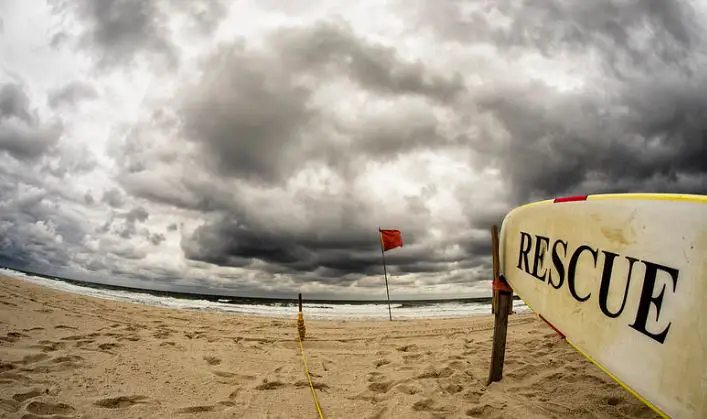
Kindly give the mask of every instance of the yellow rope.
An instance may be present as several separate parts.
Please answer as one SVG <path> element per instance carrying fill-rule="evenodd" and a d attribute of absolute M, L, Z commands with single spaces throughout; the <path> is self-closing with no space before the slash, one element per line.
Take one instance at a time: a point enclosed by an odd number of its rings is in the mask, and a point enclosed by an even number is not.
<path fill-rule="evenodd" d="M 314 401 L 316 408 L 320 418 L 324 419 L 324 416 L 321 410 L 314 388 L 311 379 L 302 342 L 299 331 L 298 330 L 298 334 L 297 334 L 303 362 L 309 385 Z"/>

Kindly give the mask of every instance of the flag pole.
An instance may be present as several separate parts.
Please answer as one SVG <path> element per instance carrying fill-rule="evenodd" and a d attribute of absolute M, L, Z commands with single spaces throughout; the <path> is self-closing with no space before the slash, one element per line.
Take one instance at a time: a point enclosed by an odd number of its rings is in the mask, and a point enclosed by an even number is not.
<path fill-rule="evenodd" d="M 379 242 L 381 247 L 381 251 L 383 263 L 385 280 L 387 297 L 389 312 L 389 318 L 391 322 L 392 320 L 392 314 L 390 302 L 389 290 L 387 278 L 387 270 L 386 265 L 383 245 L 380 226 L 379 227 Z"/>

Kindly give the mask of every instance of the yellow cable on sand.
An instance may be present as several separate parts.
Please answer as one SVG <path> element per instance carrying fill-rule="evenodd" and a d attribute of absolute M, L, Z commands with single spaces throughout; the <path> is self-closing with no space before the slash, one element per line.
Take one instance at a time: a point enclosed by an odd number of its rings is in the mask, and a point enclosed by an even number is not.
<path fill-rule="evenodd" d="M 298 339 L 301 351 L 302 358 L 304 365 L 309 385 L 314 401 L 316 408 L 320 418 L 324 419 L 324 416 L 321 410 L 314 388 L 311 379 L 302 342 L 300 335 L 298 330 Z"/>
<path fill-rule="evenodd" d="M 299 307 L 297 323 L 297 335 L 303 361 L 308 382 L 318 414 L 320 419 L 324 419 L 324 416 L 321 410 L 311 379 L 310 373 L 308 367 L 303 345 L 301 340 L 304 339 L 306 332 L 306 328 L 305 328 L 302 310 L 302 296 L 300 292 L 298 299 L 299 299 Z"/>

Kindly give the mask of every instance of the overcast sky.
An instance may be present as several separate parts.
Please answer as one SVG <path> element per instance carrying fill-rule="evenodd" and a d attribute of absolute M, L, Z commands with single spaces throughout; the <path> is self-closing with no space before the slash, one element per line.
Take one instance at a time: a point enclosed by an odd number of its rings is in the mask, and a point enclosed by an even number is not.
<path fill-rule="evenodd" d="M 627 191 L 707 193 L 707 18 L 704 4 L 665 0 L 531 1 L 234 1 L 62 0 L 34 1 L 0 1 L 0 264 L 86 280 L 151 288 L 217 292 L 254 296 L 291 297 L 300 291 L 311 298 L 385 299 L 377 227 L 402 229 L 405 246 L 386 252 L 392 299 L 468 297 L 490 294 L 490 226 L 517 204 L 564 195 Z"/>

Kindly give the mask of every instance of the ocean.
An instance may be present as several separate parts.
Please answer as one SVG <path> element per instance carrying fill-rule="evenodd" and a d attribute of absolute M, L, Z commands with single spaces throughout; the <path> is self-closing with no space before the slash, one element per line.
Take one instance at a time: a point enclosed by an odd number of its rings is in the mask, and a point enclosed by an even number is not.
<path fill-rule="evenodd" d="M 162 291 L 147 290 L 84 282 L 61 278 L 53 278 L 25 273 L 0 267 L 0 274 L 55 289 L 104 299 L 177 309 L 279 318 L 292 318 L 297 316 L 298 305 L 296 300 L 254 298 L 207 294 L 196 294 Z M 448 318 L 487 315 L 491 313 L 491 297 L 447 300 L 425 300 L 391 301 L 393 319 Z M 327 320 L 388 320 L 388 306 L 386 301 L 304 301 L 303 305 L 305 318 Z M 530 311 L 523 301 L 516 297 L 513 302 L 515 312 L 521 313 Z"/>

